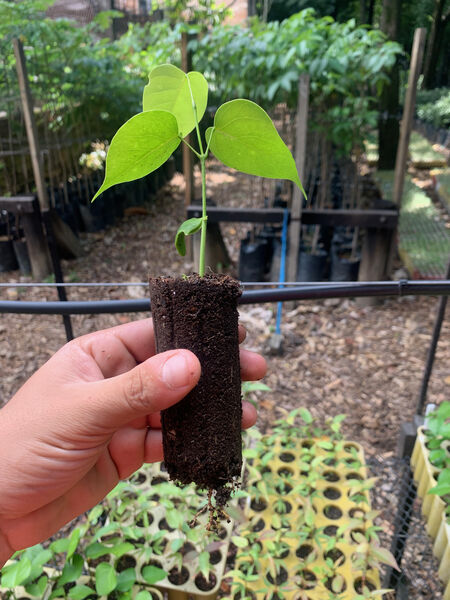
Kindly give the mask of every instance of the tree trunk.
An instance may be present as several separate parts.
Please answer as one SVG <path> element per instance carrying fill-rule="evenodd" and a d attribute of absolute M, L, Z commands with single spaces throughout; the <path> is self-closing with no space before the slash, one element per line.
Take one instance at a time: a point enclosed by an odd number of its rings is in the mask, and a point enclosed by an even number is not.
<path fill-rule="evenodd" d="M 378 166 L 379 169 L 391 170 L 395 169 L 395 164 L 399 135 L 399 67 L 396 62 L 390 73 L 390 81 L 385 86 L 380 99 L 380 114 L 378 128 L 379 155 Z M 388 37 L 391 41 L 397 41 L 400 21 L 401 0 L 383 0 L 380 28 Z"/>
<path fill-rule="evenodd" d="M 424 68 L 423 88 L 427 89 L 431 89 L 436 86 L 437 65 L 441 50 L 445 27 L 449 16 L 443 17 L 443 12 L 446 0 L 436 0 L 435 8 L 432 23 L 427 49 Z"/>

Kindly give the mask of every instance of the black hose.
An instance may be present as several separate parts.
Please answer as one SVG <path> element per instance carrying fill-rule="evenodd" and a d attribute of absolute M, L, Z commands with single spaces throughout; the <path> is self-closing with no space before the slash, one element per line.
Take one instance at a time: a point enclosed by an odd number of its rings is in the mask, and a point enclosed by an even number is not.
<path fill-rule="evenodd" d="M 342 298 L 371 296 L 442 295 L 450 295 L 450 280 L 416 281 L 405 281 L 367 282 L 362 282 L 338 285 L 329 285 L 325 283 L 286 288 L 245 290 L 240 299 L 240 304 L 253 304 L 271 302 L 280 302 L 298 300 L 316 300 L 330 298 Z M 146 312 L 150 311 L 150 302 L 147 298 L 126 300 L 80 301 L 50 302 L 5 301 L 0 301 L 0 313 L 33 314 L 92 314 Z"/>

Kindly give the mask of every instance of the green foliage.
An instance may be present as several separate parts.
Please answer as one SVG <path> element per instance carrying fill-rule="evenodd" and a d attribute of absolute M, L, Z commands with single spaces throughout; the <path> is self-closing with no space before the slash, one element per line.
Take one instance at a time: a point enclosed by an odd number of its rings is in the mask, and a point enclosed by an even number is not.
<path fill-rule="evenodd" d="M 450 88 L 437 88 L 433 90 L 422 90 L 418 92 L 416 102 L 416 115 L 423 121 L 431 124 L 437 128 L 441 128 L 445 129 L 450 127 Z"/>
<path fill-rule="evenodd" d="M 228 102 L 219 107 L 215 115 L 213 127 L 207 130 L 206 137 L 212 153 L 227 166 L 252 175 L 257 175 L 270 178 L 287 179 L 293 181 L 298 187 L 302 188 L 293 156 L 280 137 L 272 121 L 265 111 L 256 104 L 247 100 L 240 99 Z"/>
<path fill-rule="evenodd" d="M 445 502 L 445 513 L 447 521 L 450 523 L 450 401 L 444 401 L 439 407 L 427 416 L 424 430 L 429 461 L 439 472 L 437 479 L 437 484 L 427 493 L 438 496 Z"/>
<path fill-rule="evenodd" d="M 120 128 L 112 139 L 107 156 L 104 182 L 95 195 L 93 199 L 110 187 L 119 183 L 136 180 L 152 172 L 165 163 L 181 142 L 178 132 L 179 128 L 176 119 L 170 112 L 161 110 L 151 110 L 135 115 Z"/>
<path fill-rule="evenodd" d="M 175 245 L 178 252 L 181 256 L 186 256 L 186 247 L 185 238 L 187 235 L 191 235 L 199 231 L 201 227 L 202 223 L 202 218 L 192 218 L 183 222 L 178 229 L 176 234 L 175 241 Z"/>
<path fill-rule="evenodd" d="M 330 17 L 316 18 L 312 9 L 307 9 L 283 21 L 265 24 L 255 20 L 249 27 L 225 26 L 214 29 L 195 45 L 194 66 L 206 74 L 214 90 L 214 101 L 218 104 L 226 98 L 242 96 L 253 100 L 267 109 L 285 101 L 292 109 L 297 105 L 298 80 L 300 73 L 309 73 L 311 81 L 311 111 L 313 126 L 323 131 L 344 152 L 348 153 L 356 146 L 361 146 L 364 135 L 376 122 L 377 113 L 373 106 L 373 98 L 380 94 L 383 86 L 388 80 L 388 73 L 400 51 L 399 45 L 388 41 L 380 31 L 357 26 L 354 19 L 344 23 L 337 23 Z"/>
<path fill-rule="evenodd" d="M 180 136 L 185 137 L 194 129 L 196 124 L 202 119 L 207 106 L 208 90 L 208 85 L 203 75 L 197 72 L 185 74 L 179 69 L 172 65 L 161 65 L 152 71 L 149 78 L 149 83 L 145 86 L 143 96 L 143 111 L 148 111 L 154 109 L 164 110 L 173 114 L 177 120 Z M 195 114 L 194 116 L 193 103 L 195 104 Z"/>

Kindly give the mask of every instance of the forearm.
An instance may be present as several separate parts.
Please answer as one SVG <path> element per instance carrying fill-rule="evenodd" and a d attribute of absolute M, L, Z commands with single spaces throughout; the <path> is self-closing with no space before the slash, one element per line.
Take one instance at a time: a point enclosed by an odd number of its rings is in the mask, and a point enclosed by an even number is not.
<path fill-rule="evenodd" d="M 0 528 L 0 570 L 9 559 L 14 554 L 14 550 L 10 546 L 6 538 Z"/>

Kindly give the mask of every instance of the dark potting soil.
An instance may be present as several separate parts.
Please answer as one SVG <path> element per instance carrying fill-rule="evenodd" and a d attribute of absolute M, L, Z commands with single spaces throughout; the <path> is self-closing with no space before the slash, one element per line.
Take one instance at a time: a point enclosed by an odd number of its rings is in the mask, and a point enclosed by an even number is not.
<path fill-rule="evenodd" d="M 229 276 L 210 274 L 200 278 L 197 274 L 182 278 L 150 278 L 150 297 L 155 330 L 157 352 L 178 348 L 190 349 L 199 359 L 203 370 L 198 384 L 181 402 L 163 411 L 161 416 L 163 436 L 164 463 L 171 478 L 185 484 L 193 482 L 203 488 L 216 490 L 216 502 L 219 507 L 225 505 L 231 492 L 230 484 L 240 475 L 242 462 L 241 443 L 241 387 L 239 358 L 237 301 L 241 293 L 239 283 Z"/>
<path fill-rule="evenodd" d="M 209 553 L 210 557 L 210 563 L 211 565 L 215 565 L 217 564 L 221 561 L 222 557 L 222 555 L 220 551 L 218 550 L 214 550 L 216 551 L 212 551 Z"/>
<path fill-rule="evenodd" d="M 205 578 L 203 574 L 199 573 L 195 578 L 195 583 L 198 589 L 202 591 L 208 591 L 213 589 L 216 584 L 217 580 L 216 576 L 212 573 L 209 573 L 208 579 Z"/>
<path fill-rule="evenodd" d="M 116 568 L 117 572 L 121 572 L 129 568 L 133 568 L 137 565 L 136 560 L 133 556 L 125 554 L 118 560 L 116 564 Z"/>
<path fill-rule="evenodd" d="M 280 585 L 288 580 L 288 573 L 285 568 L 281 566 L 275 577 L 275 579 L 269 571 L 266 575 L 267 579 L 271 584 Z"/>
<path fill-rule="evenodd" d="M 172 568 L 168 576 L 168 580 L 174 585 L 183 585 L 189 578 L 189 572 L 186 567 L 182 566 L 181 572 L 177 567 Z"/>

